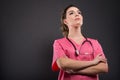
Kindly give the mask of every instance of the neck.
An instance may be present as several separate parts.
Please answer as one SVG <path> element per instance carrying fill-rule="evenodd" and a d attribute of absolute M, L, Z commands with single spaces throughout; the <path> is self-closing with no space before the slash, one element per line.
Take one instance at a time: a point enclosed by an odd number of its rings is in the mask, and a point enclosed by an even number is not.
<path fill-rule="evenodd" d="M 75 28 L 69 29 L 69 31 L 68 38 L 72 38 L 76 39 L 79 38 L 83 38 L 83 35 L 82 35 L 80 27 L 79 28 Z"/>

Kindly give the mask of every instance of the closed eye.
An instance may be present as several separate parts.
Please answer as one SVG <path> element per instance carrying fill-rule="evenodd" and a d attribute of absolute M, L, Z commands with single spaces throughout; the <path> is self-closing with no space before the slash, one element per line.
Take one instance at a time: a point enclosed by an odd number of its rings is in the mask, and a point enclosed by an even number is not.
<path fill-rule="evenodd" d="M 82 14 L 79 10 L 78 14 Z"/>
<path fill-rule="evenodd" d="M 72 15 L 73 13 L 74 12 L 70 12 L 69 15 Z"/>

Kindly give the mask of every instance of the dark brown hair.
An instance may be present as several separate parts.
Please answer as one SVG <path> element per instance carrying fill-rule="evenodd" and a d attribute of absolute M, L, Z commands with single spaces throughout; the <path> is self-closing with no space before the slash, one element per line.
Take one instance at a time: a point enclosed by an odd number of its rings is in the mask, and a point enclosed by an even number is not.
<path fill-rule="evenodd" d="M 66 7 L 63 11 L 61 17 L 61 28 L 63 35 L 63 36 L 67 37 L 69 32 L 68 26 L 65 24 L 64 23 L 64 19 L 66 19 L 66 14 L 67 10 L 71 7 L 77 7 L 78 9 L 78 7 L 74 5 L 70 5 Z"/>

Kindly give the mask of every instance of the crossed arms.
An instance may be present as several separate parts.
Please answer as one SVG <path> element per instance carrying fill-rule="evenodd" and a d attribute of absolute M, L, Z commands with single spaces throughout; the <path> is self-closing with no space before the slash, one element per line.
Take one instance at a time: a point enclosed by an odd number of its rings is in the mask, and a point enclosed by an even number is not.
<path fill-rule="evenodd" d="M 100 73 L 104 73 L 108 72 L 108 67 L 107 60 L 100 55 L 102 54 L 98 54 L 94 60 L 90 61 L 79 61 L 81 60 L 77 61 L 79 60 L 74 60 L 67 57 L 62 57 L 58 59 L 57 60 L 56 62 L 59 68 L 63 70 L 68 73 L 73 74 L 88 75 L 95 75 Z"/>

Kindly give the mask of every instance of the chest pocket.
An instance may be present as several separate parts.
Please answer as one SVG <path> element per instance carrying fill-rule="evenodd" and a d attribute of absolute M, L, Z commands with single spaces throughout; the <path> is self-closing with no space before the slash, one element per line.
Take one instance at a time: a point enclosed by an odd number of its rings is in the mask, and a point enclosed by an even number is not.
<path fill-rule="evenodd" d="M 89 61 L 94 59 L 94 51 L 93 44 L 92 46 L 89 42 L 85 42 L 84 44 L 80 46 L 79 50 L 80 54 L 79 55 L 79 59 L 82 60 Z"/>

